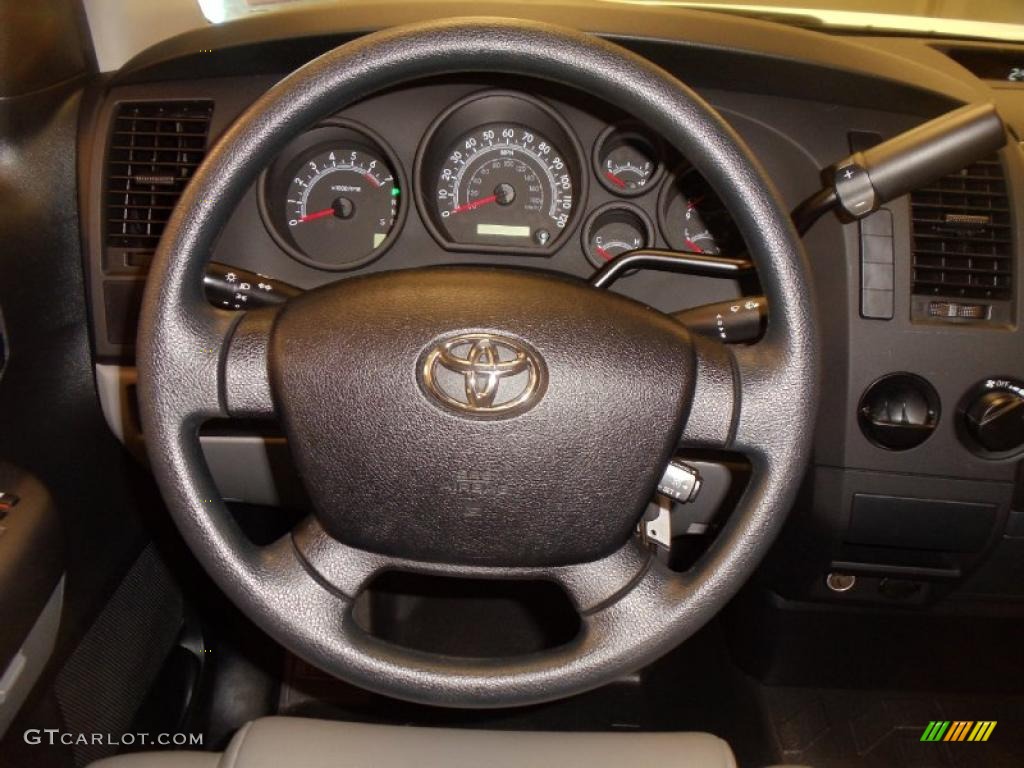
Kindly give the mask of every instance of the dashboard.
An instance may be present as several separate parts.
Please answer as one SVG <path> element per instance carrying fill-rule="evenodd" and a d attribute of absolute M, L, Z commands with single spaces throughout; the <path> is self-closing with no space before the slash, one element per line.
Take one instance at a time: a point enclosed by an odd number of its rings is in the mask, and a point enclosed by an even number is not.
<path fill-rule="evenodd" d="M 1012 133 L 1006 150 L 905 198 L 858 225 L 825 218 L 804 238 L 813 273 L 826 376 L 812 466 L 781 551 L 789 567 L 776 589 L 794 601 L 919 606 L 942 600 L 1024 602 L 1018 564 L 1024 561 L 1024 512 L 1019 450 L 986 452 L 965 435 L 965 412 L 986 387 L 1016 387 L 1024 378 L 1019 303 L 1024 287 L 1022 217 L 1024 86 L 1005 76 L 1002 63 L 1017 60 L 1019 46 L 813 33 L 756 21 L 675 9 L 599 6 L 588 25 L 668 70 L 698 90 L 747 142 L 791 209 L 820 188 L 821 171 L 853 151 L 898 134 L 965 102 L 994 101 Z M 225 226 L 211 259 L 255 279 L 241 281 L 224 306 L 241 310 L 280 282 L 304 290 L 356 275 L 435 264 L 497 264 L 588 277 L 617 254 L 644 246 L 739 257 L 745 246 L 713 189 L 654 131 L 612 105 L 555 84 L 477 73 L 418 81 L 365 99 L 317 125 L 297 126 L 295 139 L 263 172 Z M 78 177 L 97 381 L 108 422 L 128 445 L 142 444 L 132 401 L 134 324 L 149 257 L 178 193 L 204 152 L 241 112 L 283 76 L 310 58 L 383 23 L 373 7 L 356 3 L 342 17 L 299 12 L 277 27 L 266 19 L 191 33 L 145 52 L 90 90 L 82 107 Z M 288 490 L 277 465 L 287 461 L 287 448 L 276 434 L 226 434 L 213 424 L 204 435 L 204 447 L 225 497 L 259 503 L 286 503 Z M 616 283 L 615 290 L 667 312 L 760 293 L 756 278 L 728 280 L 637 271 Z M 889 419 L 888 396 L 923 414 L 910 431 Z M 578 26 L 574 11 L 555 4 L 530 10 L 536 18 Z M 416 20 L 428 12 L 414 4 L 394 4 L 387 23 Z M 858 574 L 857 590 L 832 590 L 824 576 L 834 572 Z M 884 586 L 898 582 L 914 587 L 894 598 Z M 931 522 L 946 533 L 937 537 L 920 534 Z M 886 433 L 915 434 L 890 445 Z"/>
<path fill-rule="evenodd" d="M 564 102 L 543 100 L 544 86 L 535 83 L 529 92 L 482 87 L 459 97 L 466 86 L 449 85 L 424 94 L 417 87 L 377 100 L 365 117 L 374 127 L 345 116 L 336 117 L 300 134 L 263 174 L 258 190 L 261 217 L 275 243 L 301 263 L 328 272 L 348 272 L 382 259 L 412 215 L 444 252 L 530 256 L 541 260 L 560 254 L 582 254 L 592 267 L 599 267 L 621 253 L 639 248 L 666 247 L 714 255 L 742 246 L 734 227 L 709 186 L 651 131 L 623 116 L 609 115 L 613 122 Z M 415 113 L 436 114 L 419 138 L 387 130 L 387 124 L 416 125 Z M 394 146 L 381 131 L 391 134 Z"/>
<path fill-rule="evenodd" d="M 620 253 L 641 247 L 670 248 L 717 256 L 743 256 L 743 241 L 711 187 L 655 133 L 618 109 L 556 85 L 476 76 L 420 82 L 369 98 L 299 133 L 263 173 L 225 229 L 213 260 L 304 289 L 356 274 L 434 264 L 502 264 L 587 277 Z M 116 136 L 104 131 L 98 150 L 117 160 L 96 178 L 108 197 L 100 213 L 103 281 L 98 288 L 108 296 L 97 342 L 101 356 L 129 357 L 141 274 L 171 210 L 152 206 L 152 192 L 182 188 L 181 142 L 176 126 L 205 126 L 209 143 L 246 104 L 274 81 L 264 78 L 206 81 L 201 89 L 170 83 L 174 112 L 150 101 L 151 86 L 119 88 L 98 119 L 114 121 Z M 666 311 L 739 296 L 744 287 L 731 281 L 636 273 L 621 281 L 621 290 Z M 242 294 L 220 300 L 226 308 L 242 308 L 258 297 Z M 185 155 L 190 174 L 202 155 Z M 163 189 L 145 182 L 175 179 Z M 166 150 L 149 145 L 164 142 Z"/>

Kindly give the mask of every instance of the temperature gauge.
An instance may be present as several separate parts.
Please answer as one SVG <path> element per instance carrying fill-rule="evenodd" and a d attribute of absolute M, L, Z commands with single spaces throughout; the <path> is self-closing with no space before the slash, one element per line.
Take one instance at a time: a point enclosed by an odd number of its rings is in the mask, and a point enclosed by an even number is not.
<path fill-rule="evenodd" d="M 613 126 L 605 131 L 597 141 L 595 149 L 595 171 L 601 183 L 610 191 L 621 196 L 634 196 L 642 194 L 650 189 L 660 176 L 662 169 L 659 152 L 654 141 L 635 127 Z"/>
<path fill-rule="evenodd" d="M 599 268 L 609 261 L 625 252 L 649 247 L 652 241 L 653 228 L 646 215 L 632 205 L 621 203 L 611 203 L 596 210 L 589 218 L 583 229 L 583 242 L 586 255 L 590 262 Z"/>

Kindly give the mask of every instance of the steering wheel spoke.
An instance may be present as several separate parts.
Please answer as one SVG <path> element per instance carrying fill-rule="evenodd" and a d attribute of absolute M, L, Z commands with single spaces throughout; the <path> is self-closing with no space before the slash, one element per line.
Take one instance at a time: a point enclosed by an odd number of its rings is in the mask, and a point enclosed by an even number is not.
<path fill-rule="evenodd" d="M 801 399 L 801 393 L 786 391 L 792 380 L 791 373 L 781 369 L 788 357 L 780 354 L 776 346 L 764 342 L 757 344 L 733 349 L 737 380 L 741 395 L 737 398 L 739 408 L 731 441 L 733 449 L 754 459 L 780 458 L 792 449 L 789 424 L 800 415 L 799 411 L 811 405 Z"/>
<path fill-rule="evenodd" d="M 740 404 L 739 377 L 738 365 L 732 347 L 695 334 L 693 340 L 696 362 L 696 372 L 693 397 L 688 417 L 684 426 L 680 441 L 680 448 L 727 449 L 731 447 L 734 437 L 735 423 Z"/>
<path fill-rule="evenodd" d="M 353 600 L 381 572 L 393 570 L 452 577 L 553 581 L 565 591 L 579 614 L 585 616 L 618 599 L 643 575 L 652 560 L 650 551 L 631 537 L 624 545 L 609 555 L 591 562 L 564 566 L 523 568 L 461 565 L 415 561 L 370 552 L 349 546 L 332 537 L 312 515 L 297 526 L 292 535 L 295 549 L 312 574 L 339 594 Z"/>
<path fill-rule="evenodd" d="M 585 617 L 622 598 L 643 575 L 653 560 L 650 550 L 640 544 L 635 537 L 631 537 L 623 546 L 608 556 L 595 561 L 550 569 L 544 576 L 555 581 L 569 596 L 581 617 Z"/>
<path fill-rule="evenodd" d="M 140 380 L 144 388 L 146 380 L 159 377 L 166 385 L 151 398 L 140 401 L 144 424 L 149 410 L 165 415 L 169 424 L 179 424 L 187 432 L 194 432 L 202 422 L 226 415 L 221 386 L 221 356 L 237 317 L 197 301 L 192 307 L 164 307 L 165 316 L 157 321 L 174 327 L 174 335 L 162 334 L 158 343 L 139 342 L 137 354 Z M 145 303 L 166 302 L 162 294 L 166 287 L 148 283 Z M 140 338 L 147 338 L 145 311 L 140 328 Z"/>
<path fill-rule="evenodd" d="M 272 418 L 275 414 L 268 377 L 267 354 L 271 329 L 280 307 L 268 307 L 241 313 L 228 312 L 214 308 L 204 301 L 194 303 L 192 311 L 174 319 L 177 330 L 174 338 L 157 347 L 139 346 L 139 364 L 144 376 L 161 375 L 169 384 L 162 390 L 160 407 L 191 430 L 208 420 L 218 418 Z"/>
<path fill-rule="evenodd" d="M 259 419 L 270 418 L 276 414 L 269 378 L 268 356 L 271 330 L 280 310 L 278 306 L 247 311 L 234 326 L 221 354 L 221 387 L 226 414 L 233 418 Z"/>
<path fill-rule="evenodd" d="M 291 537 L 295 549 L 308 571 L 319 581 L 327 585 L 335 592 L 353 601 L 373 578 L 394 563 L 389 558 L 346 545 L 330 535 L 314 516 L 308 516 L 294 529 Z"/>
<path fill-rule="evenodd" d="M 783 367 L 788 359 L 770 340 L 751 345 L 728 345 L 703 337 L 695 337 L 697 368 L 694 399 L 680 442 L 680 449 L 707 449 L 733 451 L 754 458 L 767 458 L 783 450 L 782 437 L 788 433 L 787 423 L 794 418 L 792 398 L 786 390 L 789 377 Z"/>

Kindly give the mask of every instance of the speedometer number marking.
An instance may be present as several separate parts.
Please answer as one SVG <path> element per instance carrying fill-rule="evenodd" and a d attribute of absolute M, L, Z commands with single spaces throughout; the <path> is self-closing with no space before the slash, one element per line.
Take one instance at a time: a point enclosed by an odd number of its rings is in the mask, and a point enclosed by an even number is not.
<path fill-rule="evenodd" d="M 573 181 L 564 158 L 548 139 L 522 126 L 496 123 L 480 127 L 459 138 L 448 152 L 438 176 L 435 194 L 438 215 L 452 240 L 462 243 L 520 244 L 525 240 L 544 247 L 568 224 L 573 208 Z"/>

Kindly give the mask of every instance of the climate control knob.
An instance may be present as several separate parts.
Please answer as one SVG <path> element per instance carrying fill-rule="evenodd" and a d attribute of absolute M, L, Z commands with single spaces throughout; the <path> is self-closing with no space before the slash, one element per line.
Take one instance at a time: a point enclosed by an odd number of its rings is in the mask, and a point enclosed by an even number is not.
<path fill-rule="evenodd" d="M 1000 454 L 1014 452 L 1024 448 L 1024 385 L 1010 380 L 986 380 L 969 400 L 963 412 L 963 420 L 967 433 L 980 448 L 989 453 Z"/>

